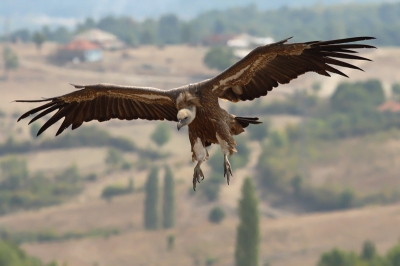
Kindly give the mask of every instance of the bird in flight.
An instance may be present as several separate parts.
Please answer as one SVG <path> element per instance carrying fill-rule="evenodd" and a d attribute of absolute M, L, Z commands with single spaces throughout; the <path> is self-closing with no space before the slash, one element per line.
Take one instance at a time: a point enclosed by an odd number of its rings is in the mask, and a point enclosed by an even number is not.
<path fill-rule="evenodd" d="M 73 130 L 81 126 L 85 122 L 96 120 L 101 122 L 116 118 L 122 120 L 144 119 L 151 120 L 167 120 L 177 122 L 177 129 L 188 126 L 193 161 L 197 161 L 193 175 L 193 189 L 205 177 L 200 166 L 209 156 L 206 148 L 212 144 L 219 144 L 224 157 L 224 175 L 227 179 L 228 185 L 232 174 L 232 170 L 228 157 L 236 152 L 234 136 L 242 133 L 249 124 L 261 124 L 257 117 L 240 117 L 229 113 L 219 106 L 218 98 L 234 102 L 253 100 L 267 94 L 280 84 L 285 84 L 307 72 L 314 72 L 329 77 L 331 72 L 342 76 L 349 77 L 335 67 L 342 67 L 363 70 L 358 67 L 343 61 L 341 59 L 362 60 L 372 61 L 366 58 L 355 55 L 354 49 L 376 48 L 372 46 L 355 42 L 376 39 L 372 37 L 355 37 L 328 41 L 316 41 L 301 43 L 286 43 L 290 38 L 271 44 L 255 48 L 249 54 L 215 77 L 196 83 L 168 90 L 164 90 L 148 87 L 125 86 L 111 84 L 73 85 L 77 90 L 61 96 L 38 100 L 19 100 L 15 102 L 43 102 L 44 104 L 23 114 L 18 121 L 31 115 L 36 114 L 29 124 L 52 112 L 56 111 L 38 131 L 39 135 L 60 119 L 64 119 L 56 134 L 60 134 L 71 125 Z"/>

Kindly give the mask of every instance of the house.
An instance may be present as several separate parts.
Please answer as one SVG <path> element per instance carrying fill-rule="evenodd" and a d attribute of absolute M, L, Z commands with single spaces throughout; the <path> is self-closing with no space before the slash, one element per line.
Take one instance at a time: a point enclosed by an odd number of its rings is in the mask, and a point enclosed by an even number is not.
<path fill-rule="evenodd" d="M 103 49 L 106 50 L 116 50 L 121 49 L 125 47 L 125 45 L 122 41 L 118 39 L 118 37 L 108 32 L 103 31 L 98 29 L 92 29 L 83 32 L 77 35 L 72 39 L 75 40 L 80 40 L 89 41 L 98 45 Z"/>
<path fill-rule="evenodd" d="M 96 44 L 86 40 L 74 40 L 69 43 L 60 47 L 59 48 L 55 56 L 55 60 L 59 62 L 63 63 L 71 61 L 75 63 L 84 62 L 90 62 L 101 61 L 103 58 L 103 54 L 100 46 Z"/>
<path fill-rule="evenodd" d="M 399 113 L 400 111 L 400 103 L 392 100 L 390 100 L 385 102 L 378 107 L 378 110 L 381 112 L 388 112 Z"/>
<path fill-rule="evenodd" d="M 206 46 L 225 46 L 227 43 L 232 37 L 232 35 L 220 34 L 213 34 L 203 39 L 202 44 Z"/>
<path fill-rule="evenodd" d="M 257 47 L 262 45 L 266 45 L 274 42 L 274 39 L 271 37 L 259 37 L 253 36 L 246 34 L 241 34 L 235 36 L 231 38 L 226 42 L 227 46 L 233 49 L 234 55 L 238 58 L 242 58 L 247 55 L 250 51 Z"/>

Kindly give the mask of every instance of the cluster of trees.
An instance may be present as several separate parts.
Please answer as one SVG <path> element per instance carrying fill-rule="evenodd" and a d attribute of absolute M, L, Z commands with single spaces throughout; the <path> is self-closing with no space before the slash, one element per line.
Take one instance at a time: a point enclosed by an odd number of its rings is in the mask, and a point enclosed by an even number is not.
<path fill-rule="evenodd" d="M 203 60 L 206 66 L 211 69 L 216 69 L 222 71 L 234 64 L 237 60 L 231 48 L 223 46 L 217 46 L 210 48 L 210 49 L 206 54 Z"/>
<path fill-rule="evenodd" d="M 382 256 L 377 253 L 376 248 L 374 243 L 370 241 L 365 241 L 362 247 L 362 250 L 360 254 L 353 252 L 349 252 L 336 248 L 328 252 L 322 254 L 317 265 L 320 266 L 382 266 L 396 266 L 400 265 L 400 244 L 397 244 L 390 249 L 386 254 Z"/>
<path fill-rule="evenodd" d="M 160 225 L 159 204 L 159 189 L 158 174 L 159 168 L 154 167 L 150 170 L 145 187 L 144 218 L 144 227 L 148 230 L 154 230 L 158 229 Z M 162 228 L 170 228 L 174 227 L 175 223 L 175 188 L 173 175 L 172 171 L 168 165 L 165 169 L 162 211 Z"/>
<path fill-rule="evenodd" d="M 52 177 L 47 177 L 43 172 L 38 172 L 32 175 L 29 172 L 26 161 L 13 157 L 8 157 L 1 161 L 0 166 L 1 171 L 0 188 L 0 215 L 23 209 L 29 209 L 58 204 L 67 199 L 79 193 L 82 188 L 82 182 L 87 180 L 87 177 L 81 176 L 75 166 L 71 166 Z"/>
<path fill-rule="evenodd" d="M 120 234 L 120 230 L 116 228 L 95 228 L 85 231 L 67 231 L 60 233 L 54 230 L 50 229 L 35 231 L 25 231 L 11 232 L 4 228 L 0 230 L 0 234 L 2 239 L 11 241 L 11 242 L 19 244 L 37 242 L 37 243 L 52 242 L 58 242 L 70 240 L 97 237 L 107 238 L 111 236 Z"/>
<path fill-rule="evenodd" d="M 75 34 L 91 28 L 97 28 L 111 32 L 130 45 L 142 45 L 155 44 L 159 45 L 185 43 L 199 43 L 208 36 L 218 34 L 230 35 L 241 33 L 264 36 L 271 36 L 277 39 L 283 39 L 295 35 L 297 41 L 316 40 L 368 35 L 377 37 L 375 44 L 382 45 L 400 45 L 400 39 L 396 30 L 400 27 L 400 20 L 398 15 L 400 11 L 400 3 L 386 3 L 373 5 L 346 5 L 331 7 L 324 7 L 320 6 L 303 8 L 289 8 L 285 7 L 275 10 L 261 11 L 254 5 L 229 9 L 221 11 L 211 11 L 205 12 L 188 21 L 182 20 L 173 14 L 166 14 L 157 19 L 148 19 L 141 21 L 128 17 L 116 17 L 110 16 L 102 18 L 97 21 L 88 17 L 85 22 L 79 24 L 73 32 L 64 27 L 52 29 L 46 26 L 40 31 L 33 33 L 25 29 L 16 31 L 10 35 L 11 40 L 19 39 L 26 42 L 37 38 L 39 44 L 43 37 L 47 40 L 65 43 Z"/>
<path fill-rule="evenodd" d="M 164 158 L 169 155 L 150 148 L 143 148 L 137 147 L 135 143 L 131 140 L 123 137 L 113 137 L 106 131 L 93 126 L 84 126 L 78 130 L 64 134 L 56 138 L 46 138 L 39 141 L 17 141 L 14 137 L 9 137 L 4 143 L 0 143 L 0 155 L 17 154 L 43 150 L 62 149 L 81 147 L 109 147 L 111 149 L 123 152 L 137 152 L 142 158 L 155 159 Z M 35 124 L 31 132 L 32 137 L 35 138 L 35 133 L 39 126 L 38 124 Z"/>
<path fill-rule="evenodd" d="M 3 50 L 4 71 L 4 76 L 6 79 L 8 75 L 8 71 L 17 69 L 19 66 L 19 60 L 17 55 L 10 47 L 6 46 Z"/>
<path fill-rule="evenodd" d="M 291 127 L 287 133 L 292 138 L 298 138 L 303 134 L 311 137 L 315 139 L 338 139 L 369 134 L 394 128 L 400 128 L 400 120 L 399 116 L 390 112 L 380 112 L 377 107 L 385 101 L 385 97 L 382 84 L 379 80 L 373 79 L 362 82 L 348 83 L 343 83 L 339 84 L 335 91 L 328 100 L 318 99 L 315 94 L 311 94 L 305 91 L 301 92 L 297 92 L 292 95 L 288 96 L 286 100 L 281 100 L 266 104 L 256 101 L 252 107 L 239 107 L 232 105 L 230 112 L 240 115 L 247 115 L 253 113 L 269 115 L 274 114 L 286 114 L 302 116 L 308 118 L 298 126 Z M 257 132 L 265 129 L 257 126 L 250 129 L 252 134 L 266 135 L 262 132 Z M 397 84 L 394 84 L 393 89 L 394 98 L 396 96 L 396 88 Z"/>
<path fill-rule="evenodd" d="M 38 259 L 27 255 L 20 247 L 13 243 L 7 240 L 2 239 L 0 242 L 0 266 L 7 266 L 11 265 L 16 266 L 55 266 L 59 265 L 57 262 L 53 261 L 47 264 L 43 263 Z M 62 266 L 68 266 L 65 262 Z"/>
<path fill-rule="evenodd" d="M 132 177 L 129 181 L 128 185 L 124 186 L 119 184 L 109 185 L 103 188 L 101 195 L 101 197 L 107 200 L 107 201 L 111 201 L 114 197 L 133 193 L 134 191 L 134 185 Z"/>
<path fill-rule="evenodd" d="M 259 141 L 265 140 L 262 153 L 257 166 L 259 180 L 262 190 L 269 191 L 279 191 L 286 199 L 291 197 L 296 204 L 300 204 L 308 210 L 321 211 L 349 208 L 369 204 L 385 204 L 398 201 L 400 199 L 398 190 L 394 190 L 389 193 L 378 192 L 362 195 L 349 188 L 334 188 L 330 186 L 315 187 L 307 183 L 307 172 L 303 166 L 307 159 L 318 154 L 321 145 L 328 140 L 334 140 L 374 133 L 394 128 L 400 128 L 399 118 L 396 113 L 378 111 L 378 106 L 385 101 L 382 85 L 378 80 L 369 80 L 364 82 L 346 83 L 340 84 L 332 96 L 327 100 L 317 99 L 312 95 L 305 94 L 302 96 L 307 106 L 302 112 L 307 119 L 297 125 L 288 125 L 284 131 L 270 131 L 262 137 L 264 132 L 257 132 L 265 129 L 258 126 L 251 128 L 251 135 L 256 134 L 260 136 Z M 269 109 L 260 103 L 256 105 L 256 109 L 263 111 Z M 284 102 L 274 103 L 273 106 L 281 106 L 279 110 L 288 103 Z M 292 102 L 294 97 L 299 96 L 293 96 L 288 98 L 287 102 Z M 393 91 L 397 87 L 395 83 Z"/>

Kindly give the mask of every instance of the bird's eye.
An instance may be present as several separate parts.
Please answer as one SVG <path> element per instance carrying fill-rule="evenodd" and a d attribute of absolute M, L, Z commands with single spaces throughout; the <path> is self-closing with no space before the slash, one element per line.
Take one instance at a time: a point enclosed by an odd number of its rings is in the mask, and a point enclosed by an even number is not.
<path fill-rule="evenodd" d="M 186 120 L 188 117 L 183 118 Z"/>

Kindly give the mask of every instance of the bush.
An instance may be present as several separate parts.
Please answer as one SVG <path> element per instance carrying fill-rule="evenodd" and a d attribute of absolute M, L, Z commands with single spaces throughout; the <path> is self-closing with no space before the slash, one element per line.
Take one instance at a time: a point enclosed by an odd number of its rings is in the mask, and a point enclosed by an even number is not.
<path fill-rule="evenodd" d="M 10 157 L 0 163 L 1 170 L 2 174 L 2 179 L 0 183 L 0 190 L 14 190 L 20 188 L 27 181 L 29 173 L 28 170 L 26 161 L 19 159 L 15 157 Z"/>
<path fill-rule="evenodd" d="M 224 219 L 226 215 L 224 210 L 220 207 L 215 207 L 210 211 L 209 216 L 209 221 L 213 223 L 219 223 Z"/>
<path fill-rule="evenodd" d="M 319 259 L 318 266 L 383 266 L 391 266 L 400 265 L 400 250 L 399 245 L 394 246 L 387 254 L 385 257 L 380 256 L 376 252 L 374 243 L 370 241 L 365 241 L 363 245 L 363 249 L 361 255 L 359 256 L 355 253 L 351 251 L 350 252 L 335 248 L 328 252 L 323 253 Z"/>
<path fill-rule="evenodd" d="M 352 252 L 350 253 L 343 251 L 339 249 L 334 249 L 330 252 L 323 253 L 318 263 L 318 266 L 355 266 L 360 264 L 360 260 L 356 254 Z"/>
<path fill-rule="evenodd" d="M 267 138 L 271 125 L 269 120 L 265 121 L 262 122 L 264 123 L 257 125 L 250 125 L 246 130 L 249 134 L 249 138 L 252 140 L 258 141 L 262 141 L 266 138 Z"/>
<path fill-rule="evenodd" d="M 105 158 L 105 163 L 114 168 L 115 168 L 119 165 L 124 161 L 122 152 L 121 151 L 114 148 L 110 148 L 107 153 L 106 160 Z"/>
<path fill-rule="evenodd" d="M 206 54 L 203 61 L 208 68 L 212 69 L 216 69 L 221 71 L 224 70 L 232 65 L 236 60 L 234 55 L 232 49 L 231 49 L 227 47 L 218 46 L 216 47 L 212 47 Z"/>
<path fill-rule="evenodd" d="M 156 127 L 154 131 L 151 136 L 151 138 L 157 145 L 161 147 L 162 146 L 168 142 L 171 136 L 170 128 L 169 128 L 168 124 L 164 122 L 165 123 L 159 123 Z"/>
<path fill-rule="evenodd" d="M 330 99 L 330 104 L 333 110 L 340 112 L 349 112 L 377 106 L 385 101 L 384 91 L 381 82 L 378 80 L 368 80 L 364 82 L 348 83 L 343 83 L 339 84 L 339 85 Z"/>
<path fill-rule="evenodd" d="M 200 186 L 200 190 L 203 195 L 210 201 L 214 201 L 218 199 L 219 198 L 220 188 L 221 185 L 224 181 L 225 180 L 223 176 L 217 173 L 212 173 L 211 177 L 207 178 L 202 182 L 202 186 Z"/>
<path fill-rule="evenodd" d="M 103 188 L 102 192 L 101 197 L 107 200 L 112 200 L 113 197 L 124 195 L 128 194 L 133 193 L 134 189 L 133 185 L 133 181 L 131 178 L 127 186 L 123 186 L 115 184 L 116 185 L 110 185 Z"/>
<path fill-rule="evenodd" d="M 4 66 L 6 70 L 10 70 L 17 69 L 19 66 L 19 62 L 18 57 L 13 50 L 9 47 L 5 47 L 3 51 Z"/>

